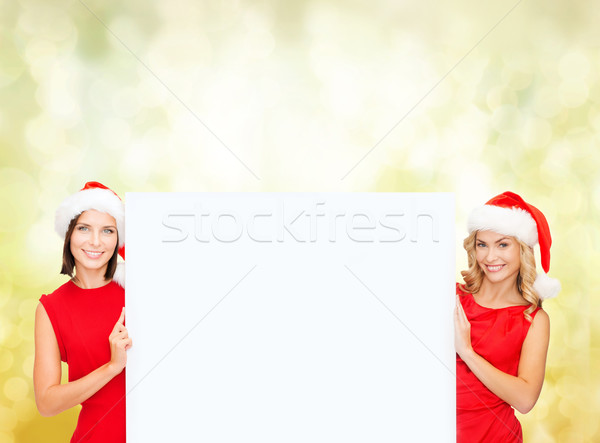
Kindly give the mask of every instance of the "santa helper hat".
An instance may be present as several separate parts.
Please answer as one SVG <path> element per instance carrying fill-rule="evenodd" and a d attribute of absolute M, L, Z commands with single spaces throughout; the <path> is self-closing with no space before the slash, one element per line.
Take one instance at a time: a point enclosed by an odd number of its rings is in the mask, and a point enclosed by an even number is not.
<path fill-rule="evenodd" d="M 124 261 L 125 255 L 125 209 L 122 201 L 117 194 L 101 183 L 92 181 L 86 183 L 80 191 L 68 197 L 61 203 L 56 212 L 55 217 L 55 231 L 64 239 L 71 220 L 87 210 L 93 209 L 110 215 L 115 218 L 117 226 L 118 236 L 118 253 Z M 125 270 L 123 262 L 119 262 L 112 279 L 123 288 L 125 284 Z"/>
<path fill-rule="evenodd" d="M 539 244 L 541 256 L 541 264 L 544 272 L 538 272 L 534 285 L 534 289 L 542 300 L 554 297 L 560 292 L 561 286 L 559 281 L 547 276 L 550 265 L 550 249 L 552 241 L 548 223 L 542 212 L 532 205 L 527 203 L 517 194 L 510 192 L 504 192 L 488 201 L 485 205 L 474 209 L 468 219 L 468 232 L 489 230 L 497 233 L 515 237 L 531 247 Z"/>

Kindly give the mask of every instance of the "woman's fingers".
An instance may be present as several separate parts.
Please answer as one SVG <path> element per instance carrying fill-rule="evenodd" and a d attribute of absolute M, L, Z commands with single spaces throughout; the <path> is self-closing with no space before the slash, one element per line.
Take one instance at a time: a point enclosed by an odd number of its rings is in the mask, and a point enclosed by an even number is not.
<path fill-rule="evenodd" d="M 456 310 L 457 316 L 461 322 L 461 323 L 470 325 L 470 324 L 467 318 L 461 303 L 457 295 L 457 303 Z"/>
<path fill-rule="evenodd" d="M 126 366 L 127 358 L 126 352 L 132 345 L 132 341 L 128 334 L 128 330 L 124 325 L 125 314 L 124 307 L 118 320 L 115 324 L 112 331 L 109 336 L 109 340 L 111 352 L 111 362 L 117 367 L 122 369 Z"/>
<path fill-rule="evenodd" d="M 115 340 L 122 340 L 128 338 L 128 332 L 129 331 L 125 330 L 119 333 L 114 335 L 113 338 Z"/>
<path fill-rule="evenodd" d="M 125 329 L 124 323 L 125 315 L 125 308 L 123 307 L 119 318 L 115 324 L 113 328 L 112 333 L 118 333 Z"/>
<path fill-rule="evenodd" d="M 118 348 L 127 350 L 132 345 L 132 341 L 131 338 L 124 338 L 126 339 L 121 339 L 115 342 L 115 344 Z"/>
<path fill-rule="evenodd" d="M 471 349 L 471 341 L 470 332 L 471 326 L 458 296 L 455 309 L 454 325 L 455 323 L 455 349 L 459 356 L 463 356 L 463 353 Z"/>
<path fill-rule="evenodd" d="M 118 332 L 114 331 L 109 337 L 109 340 L 114 341 L 116 341 L 128 338 L 128 333 L 127 329 L 124 328 L 122 331 Z"/>

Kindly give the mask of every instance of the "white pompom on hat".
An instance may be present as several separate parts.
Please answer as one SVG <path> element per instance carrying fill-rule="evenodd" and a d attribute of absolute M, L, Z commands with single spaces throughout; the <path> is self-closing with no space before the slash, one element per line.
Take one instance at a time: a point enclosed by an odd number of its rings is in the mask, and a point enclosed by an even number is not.
<path fill-rule="evenodd" d="M 92 181 L 86 183 L 80 191 L 65 198 L 59 206 L 55 214 L 55 231 L 64 239 L 69 226 L 72 220 L 83 212 L 92 209 L 109 214 L 114 217 L 117 225 L 119 254 L 124 261 L 125 255 L 125 208 L 123 203 L 116 193 L 101 183 Z M 123 287 L 125 286 L 125 270 L 123 262 L 119 262 L 112 279 L 118 284 Z"/>
<path fill-rule="evenodd" d="M 468 229 L 469 233 L 476 231 L 490 231 L 515 237 L 531 247 L 539 244 L 541 257 L 541 264 L 544 272 L 538 272 L 534 285 L 534 289 L 542 300 L 554 297 L 560 292 L 561 286 L 559 281 L 547 276 L 550 265 L 550 249 L 552 241 L 548 223 L 543 213 L 532 205 L 527 203 L 517 194 L 510 192 L 505 192 L 492 198 L 484 205 L 473 210 L 468 219 Z"/>

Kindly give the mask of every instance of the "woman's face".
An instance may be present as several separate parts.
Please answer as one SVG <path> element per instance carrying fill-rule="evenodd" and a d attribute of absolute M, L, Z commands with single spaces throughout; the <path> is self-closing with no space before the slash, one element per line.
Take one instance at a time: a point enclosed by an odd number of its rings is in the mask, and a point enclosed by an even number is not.
<path fill-rule="evenodd" d="M 70 241 L 70 249 L 74 259 L 76 269 L 80 272 L 84 270 L 105 272 L 108 262 L 114 253 L 118 240 L 116 222 L 113 216 L 106 213 L 93 210 L 86 210 L 79 217 L 72 233 Z"/>
<path fill-rule="evenodd" d="M 520 269 L 520 244 L 514 237 L 508 236 L 490 231 L 479 231 L 476 236 L 476 259 L 486 278 L 491 282 L 500 282 L 508 279 L 512 279 L 516 280 Z"/>

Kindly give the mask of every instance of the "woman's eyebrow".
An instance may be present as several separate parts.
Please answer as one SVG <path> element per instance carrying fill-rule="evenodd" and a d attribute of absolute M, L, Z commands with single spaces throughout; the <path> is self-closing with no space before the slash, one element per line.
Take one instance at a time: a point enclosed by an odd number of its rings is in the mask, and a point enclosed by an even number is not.
<path fill-rule="evenodd" d="M 496 241 L 496 243 L 499 243 L 506 240 L 510 240 L 509 239 L 508 237 L 504 237 Z"/>
<path fill-rule="evenodd" d="M 91 225 L 86 223 L 80 222 L 78 222 L 77 225 L 79 225 L 87 227 L 91 227 Z M 111 228 L 116 229 L 116 226 L 112 225 L 107 225 L 102 227 L 103 229 L 107 228 Z"/>

